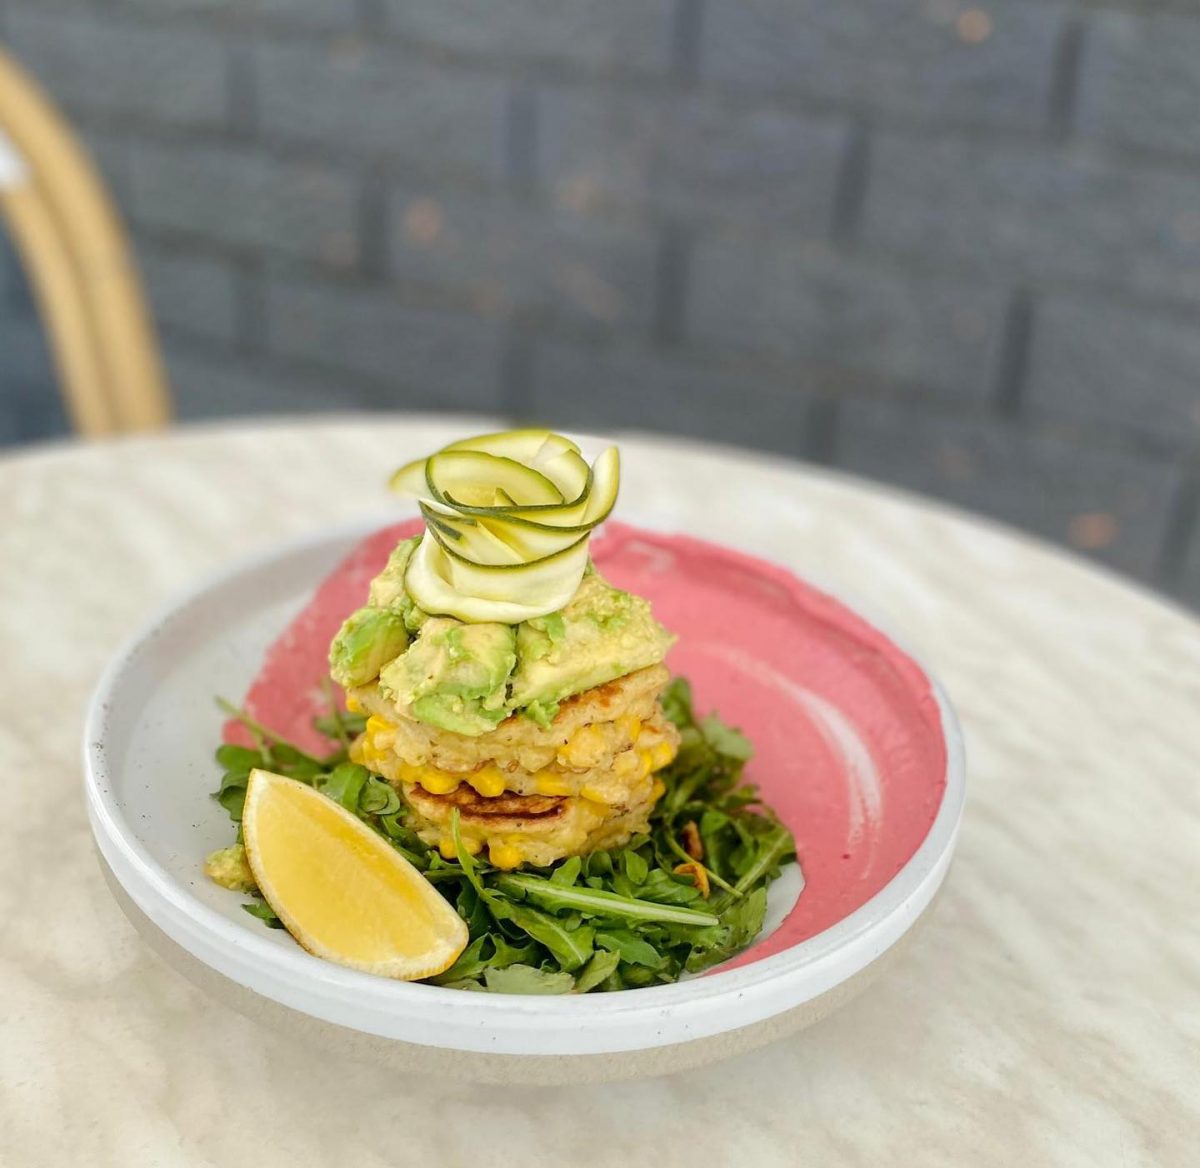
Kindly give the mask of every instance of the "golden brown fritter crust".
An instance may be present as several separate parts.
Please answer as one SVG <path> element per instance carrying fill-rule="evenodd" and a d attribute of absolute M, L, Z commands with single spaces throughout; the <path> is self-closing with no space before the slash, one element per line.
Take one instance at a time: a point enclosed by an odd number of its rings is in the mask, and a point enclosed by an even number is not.
<path fill-rule="evenodd" d="M 490 797 L 481 795 L 467 784 L 462 784 L 452 792 L 438 795 L 432 794 L 419 787 L 413 787 L 405 792 L 411 805 L 421 809 L 432 819 L 448 818 L 450 809 L 457 808 L 463 820 L 481 820 L 496 828 L 512 825 L 518 826 L 528 820 L 549 818 L 561 815 L 567 800 L 563 797 L 536 795 L 519 795 L 509 792 Z"/>
<path fill-rule="evenodd" d="M 554 765 L 559 752 L 582 727 L 594 724 L 605 739 L 603 752 L 590 765 L 599 770 L 612 765 L 613 756 L 630 745 L 628 727 L 622 729 L 618 721 L 625 716 L 648 722 L 659 712 L 658 698 L 671 677 L 665 666 L 656 664 L 565 700 L 549 727 L 543 727 L 521 714 L 509 717 L 494 730 L 479 736 L 462 735 L 410 719 L 382 696 L 377 683 L 352 690 L 352 695 L 366 712 L 382 718 L 396 730 L 392 748 L 399 758 L 416 765 L 431 765 L 448 772 L 467 773 L 491 761 L 503 769 L 533 773 Z"/>

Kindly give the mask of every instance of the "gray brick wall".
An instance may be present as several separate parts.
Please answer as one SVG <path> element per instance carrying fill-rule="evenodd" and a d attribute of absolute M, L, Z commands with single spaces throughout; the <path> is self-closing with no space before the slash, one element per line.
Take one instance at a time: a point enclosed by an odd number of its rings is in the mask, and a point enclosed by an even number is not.
<path fill-rule="evenodd" d="M 597 348 L 560 341 L 541 341 L 533 355 L 527 393 L 519 403 L 521 416 L 586 429 L 602 428 L 618 418 L 628 425 L 736 444 L 747 444 L 795 456 L 813 452 L 820 425 L 812 397 L 793 386 L 756 375 L 753 408 L 747 409 L 746 393 L 747 377 L 738 369 L 722 369 L 707 362 L 682 360 L 631 346 Z"/>
<path fill-rule="evenodd" d="M 346 151 L 394 162 L 405 174 L 430 171 L 495 176 L 504 166 L 508 86 L 503 78 L 476 74 L 468 69 L 432 64 L 408 54 L 381 50 L 358 38 L 323 45 L 265 44 L 256 47 L 254 66 L 262 132 L 267 138 L 286 144 L 323 148 L 343 157 Z"/>
<path fill-rule="evenodd" d="M 935 495 L 1001 520 L 1018 513 L 1026 527 L 1053 540 L 1102 554 L 1112 564 L 1135 575 L 1150 576 L 1158 566 L 1169 513 L 1183 485 L 1180 468 L 1057 436 L 1032 434 L 984 420 L 930 414 L 891 403 L 853 402 L 843 410 L 836 430 L 841 463 L 850 470 L 881 476 L 908 489 Z"/>
<path fill-rule="evenodd" d="M 132 228 L 183 417 L 390 406 L 480 409 L 578 427 L 643 427 L 752 446 L 851 469 L 1014 522 L 1200 605 L 1200 11 L 1192 0 L 614 0 L 116 0 L 0 0 L 0 34 L 61 101 L 90 144 Z M 0 248 L 0 443 L 60 432 L 65 427 L 28 291 Z"/>
<path fill-rule="evenodd" d="M 592 0 L 512 0 L 500 7 L 491 0 L 383 0 L 388 27 L 401 35 L 428 45 L 507 62 L 516 61 L 542 61 L 609 71 L 667 72 L 673 59 L 673 0 L 607 0 L 601 5 Z"/>
<path fill-rule="evenodd" d="M 1144 18 L 1121 12 L 1110 12 L 1097 16 L 1085 46 L 1085 65 L 1079 110 L 1080 129 L 1085 136 L 1121 146 L 1137 147 L 1200 156 L 1200 120 L 1195 116 L 1200 105 L 1200 24 L 1194 19 L 1165 14 Z"/>
<path fill-rule="evenodd" d="M 1054 57 L 1065 11 L 1061 6 L 1010 0 L 987 11 L 987 35 L 963 35 L 962 15 L 970 5 L 914 3 L 910 0 L 863 0 L 835 5 L 823 0 L 740 0 L 707 6 L 701 41 L 701 76 L 756 92 L 769 92 L 855 108 L 948 123 L 1039 129 L 1054 85 Z"/>
<path fill-rule="evenodd" d="M 497 320 L 460 310 L 411 306 L 376 292 L 272 280 L 266 294 L 266 343 L 269 354 L 334 370 L 343 369 L 398 392 L 415 405 L 488 409 L 496 404 L 504 350 L 504 329 Z"/>
<path fill-rule="evenodd" d="M 81 8 L 63 11 L 51 5 L 12 7 L 5 29 L 12 48 L 70 112 L 178 127 L 221 129 L 228 121 L 229 57 L 220 40 L 207 32 L 190 29 L 146 28 L 135 20 Z"/>
<path fill-rule="evenodd" d="M 696 245 L 688 291 L 687 338 L 695 346 L 757 351 L 809 367 L 861 371 L 880 384 L 911 387 L 953 398 L 985 399 L 992 390 L 994 358 L 1006 320 L 1005 291 L 961 278 L 930 277 L 862 262 L 820 244 L 791 245 L 712 239 Z"/>
<path fill-rule="evenodd" d="M 317 162 L 282 161 L 246 146 L 166 143 L 141 139 L 131 144 L 129 209 L 135 224 L 224 248 L 291 257 L 340 269 L 353 268 L 361 256 L 358 223 L 361 184 L 343 169 Z"/>
<path fill-rule="evenodd" d="M 733 107 L 706 97 L 641 95 L 545 86 L 538 92 L 537 115 L 541 169 L 557 201 L 584 208 L 608 203 L 688 216 L 730 220 L 750 227 L 767 220 L 820 234 L 831 226 L 839 164 L 847 143 L 846 123 L 838 119 L 814 118 L 767 106 Z"/>
<path fill-rule="evenodd" d="M 389 200 L 390 268 L 397 281 L 440 288 L 480 307 L 537 313 L 604 329 L 622 325 L 636 332 L 648 332 L 653 316 L 656 236 L 644 223 L 611 221 L 556 207 L 541 209 L 507 196 L 462 194 L 445 197 L 428 187 L 408 186 L 394 190 Z"/>
<path fill-rule="evenodd" d="M 1200 300 L 1200 229 L 1197 175 L 1178 169 L 1153 169 L 1093 153 L 1084 147 L 989 141 L 980 138 L 879 135 L 872 153 L 862 232 L 867 243 L 911 262 L 947 264 L 976 275 L 997 279 L 1103 285 L 1110 290 L 1194 302 Z"/>
<path fill-rule="evenodd" d="M 1026 393 L 1030 411 L 1035 417 L 1079 422 L 1100 421 L 1113 428 L 1146 435 L 1189 450 L 1200 440 L 1200 349 L 1197 342 L 1197 317 L 1187 310 L 1176 315 L 1128 307 L 1075 296 L 1049 296 L 1036 307 Z"/>

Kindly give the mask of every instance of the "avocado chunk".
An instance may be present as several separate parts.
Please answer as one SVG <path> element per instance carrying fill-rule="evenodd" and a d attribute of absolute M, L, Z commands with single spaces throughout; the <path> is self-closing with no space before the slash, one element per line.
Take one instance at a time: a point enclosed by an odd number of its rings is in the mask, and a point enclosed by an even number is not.
<path fill-rule="evenodd" d="M 477 735 L 493 729 L 509 712 L 505 704 L 508 680 L 516 663 L 516 639 L 513 627 L 494 623 L 465 624 L 448 617 L 427 617 L 414 644 L 380 673 L 380 684 L 386 698 L 408 708 L 419 721 L 461 734 Z"/>
<path fill-rule="evenodd" d="M 594 571 L 586 574 L 572 600 L 561 611 L 517 625 L 518 666 L 512 678 L 509 709 L 524 709 L 527 715 L 545 726 L 553 717 L 560 700 L 662 661 L 674 639 L 653 617 L 646 599 L 615 588 Z"/>
<path fill-rule="evenodd" d="M 368 601 L 370 606 L 392 610 L 401 615 L 408 630 L 413 633 L 420 628 L 427 616 L 412 600 L 405 589 L 405 574 L 411 557 L 422 537 L 418 535 L 400 542 L 393 550 L 383 570 L 374 578 L 369 587 Z"/>
<path fill-rule="evenodd" d="M 219 849 L 208 854 L 204 864 L 204 871 L 214 882 L 227 889 L 240 892 L 257 892 L 257 885 L 246 856 L 244 844 L 236 843 L 226 848 Z"/>
<path fill-rule="evenodd" d="M 331 675 L 338 684 L 346 688 L 367 684 L 378 676 L 381 668 L 401 654 L 408 647 L 409 635 L 402 614 L 385 608 L 367 606 L 358 610 L 345 620 L 330 646 L 329 657 Z"/>

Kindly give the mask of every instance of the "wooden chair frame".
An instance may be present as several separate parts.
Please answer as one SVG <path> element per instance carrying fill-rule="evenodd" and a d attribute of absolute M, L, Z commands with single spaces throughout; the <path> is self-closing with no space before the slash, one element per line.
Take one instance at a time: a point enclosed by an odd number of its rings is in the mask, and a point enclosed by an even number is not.
<path fill-rule="evenodd" d="M 71 422 L 86 437 L 162 427 L 170 418 L 170 401 L 159 351 L 129 247 L 112 202 L 92 162 L 69 127 L 39 85 L 0 48 L 0 208 L 29 277 L 47 332 Z"/>

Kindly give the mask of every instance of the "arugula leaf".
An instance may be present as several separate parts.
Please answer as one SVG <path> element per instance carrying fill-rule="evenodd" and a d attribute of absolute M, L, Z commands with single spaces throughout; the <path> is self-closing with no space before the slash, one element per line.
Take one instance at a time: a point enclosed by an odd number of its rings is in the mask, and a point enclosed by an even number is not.
<path fill-rule="evenodd" d="M 356 815 L 359 810 L 359 799 L 371 775 L 365 767 L 349 762 L 337 765 L 329 774 L 322 777 L 314 784 L 322 793 Z"/>
<path fill-rule="evenodd" d="M 600 890 L 560 887 L 543 878 L 527 875 L 503 875 L 497 881 L 498 888 L 509 893 L 522 893 L 546 907 L 552 908 L 561 907 L 577 909 L 587 915 L 703 926 L 717 924 L 717 918 L 710 913 L 649 902 Z"/>
<path fill-rule="evenodd" d="M 565 861 L 551 873 L 548 878 L 551 883 L 562 886 L 569 887 L 576 883 L 582 868 L 582 859 L 578 856 L 573 856 Z"/>
<path fill-rule="evenodd" d="M 562 969 L 571 972 L 582 966 L 593 953 L 594 930 L 590 925 L 569 929 L 552 915 L 513 901 L 492 892 L 487 895 L 488 909 L 496 919 L 510 922 L 523 932 L 546 948 Z"/>
<path fill-rule="evenodd" d="M 608 951 L 596 951 L 589 962 L 575 977 L 574 992 L 585 993 L 600 985 L 617 970 L 621 959 L 619 953 Z"/>
<path fill-rule="evenodd" d="M 502 968 L 489 967 L 482 976 L 487 989 L 491 992 L 514 994 L 560 994 L 569 992 L 576 986 L 576 979 L 569 973 L 561 971 L 553 972 L 522 964 L 516 964 Z"/>
<path fill-rule="evenodd" d="M 649 868 L 646 860 L 636 851 L 631 848 L 626 848 L 621 854 L 622 865 L 627 878 L 633 886 L 643 885 L 649 874 Z"/>
<path fill-rule="evenodd" d="M 244 771 L 248 773 L 251 769 L 261 766 L 261 752 L 249 748 L 233 744 L 224 744 L 216 750 L 216 759 L 219 764 L 228 771 Z"/>
<path fill-rule="evenodd" d="M 366 718 L 365 714 L 341 711 L 336 715 L 332 713 L 319 716 L 313 719 L 313 727 L 320 733 L 332 741 L 340 740 L 339 726 L 348 738 L 353 739 L 365 730 Z"/>
<path fill-rule="evenodd" d="M 706 742 L 719 754 L 736 762 L 745 763 L 753 756 L 753 746 L 740 730 L 726 725 L 716 715 L 710 714 L 700 724 L 701 732 Z"/>
<path fill-rule="evenodd" d="M 656 969 L 662 966 L 666 959 L 656 948 L 630 930 L 606 930 L 597 933 L 595 939 L 596 945 L 617 954 L 620 960 L 624 962 Z"/>
<path fill-rule="evenodd" d="M 739 877 L 735 886 L 736 891 L 743 892 L 756 884 L 765 875 L 777 869 L 782 862 L 795 853 L 795 842 L 790 832 L 781 823 L 775 823 L 772 830 L 761 840 L 753 860 L 743 871 Z"/>
<path fill-rule="evenodd" d="M 248 772 L 229 772 L 223 777 L 219 790 L 213 793 L 213 798 L 217 800 L 226 811 L 234 822 L 240 823 L 243 813 L 248 781 Z"/>
<path fill-rule="evenodd" d="M 485 934 L 475 938 L 448 969 L 428 979 L 433 984 L 442 985 L 482 976 L 489 963 L 488 957 L 484 955 L 492 942 L 489 935 Z"/>
<path fill-rule="evenodd" d="M 265 900 L 242 904 L 243 910 L 262 921 L 269 927 L 279 929 L 285 928 L 284 924 L 271 907 Z"/>
<path fill-rule="evenodd" d="M 372 774 L 361 790 L 357 809 L 360 815 L 390 816 L 400 811 L 403 804 L 392 785 Z"/>

